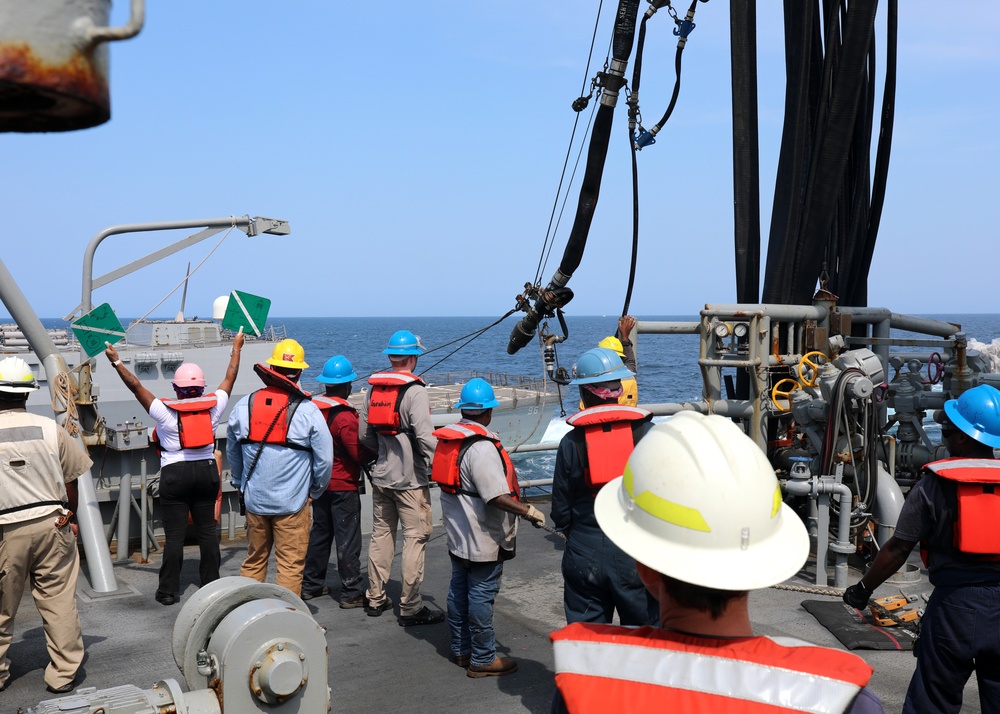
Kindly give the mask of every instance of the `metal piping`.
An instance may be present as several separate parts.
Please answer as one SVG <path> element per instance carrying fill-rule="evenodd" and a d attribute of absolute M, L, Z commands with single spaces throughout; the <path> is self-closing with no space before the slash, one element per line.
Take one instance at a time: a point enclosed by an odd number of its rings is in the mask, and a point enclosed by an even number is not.
<path fill-rule="evenodd" d="M 98 505 L 96 492 L 91 473 L 89 469 L 77 479 L 78 495 L 77 520 L 86 558 L 91 587 L 98 593 L 109 593 L 119 590 L 111 562 L 109 548 L 103 537 L 103 523 Z M 31 307 L 4 263 L 0 259 L 0 298 L 28 341 L 31 348 L 39 358 L 44 366 L 50 392 L 54 395 L 58 374 L 69 373 L 68 367 L 36 314 Z M 55 414 L 56 422 L 64 426 L 68 415 L 63 412 Z M 72 437 L 86 451 L 78 430 Z"/>
<path fill-rule="evenodd" d="M 106 228 L 95 235 L 86 248 L 83 261 L 83 270 L 81 300 L 81 314 L 89 313 L 93 307 L 92 302 L 93 278 L 93 264 L 95 252 L 100 243 L 109 236 L 127 233 L 200 228 L 219 228 L 234 227 L 245 231 L 252 223 L 250 216 L 246 215 L 241 217 L 231 216 L 222 218 L 199 220 L 157 222 L 119 225 Z"/>
<path fill-rule="evenodd" d="M 817 499 L 823 495 L 837 494 L 840 498 L 840 503 L 837 541 L 828 547 L 836 553 L 836 561 L 834 569 L 834 587 L 847 588 L 848 564 L 848 555 L 856 550 L 850 540 L 850 508 L 853 498 L 853 493 L 847 485 L 813 476 L 808 479 L 790 479 L 784 482 L 784 488 L 789 494 Z M 821 548 L 817 544 L 817 584 L 826 584 L 826 560 L 827 548 Z M 823 533 L 817 533 L 817 542 L 822 538 Z"/>

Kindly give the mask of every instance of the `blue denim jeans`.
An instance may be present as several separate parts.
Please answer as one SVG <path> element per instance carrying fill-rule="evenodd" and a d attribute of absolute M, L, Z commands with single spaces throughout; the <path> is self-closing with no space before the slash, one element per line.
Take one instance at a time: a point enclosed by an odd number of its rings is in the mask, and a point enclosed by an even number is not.
<path fill-rule="evenodd" d="M 448 597 L 448 623 L 450 628 L 452 653 L 457 656 L 471 653 L 471 664 L 478 666 L 489 666 L 496 658 L 496 644 L 493 623 L 493 605 L 500 587 L 503 562 L 473 563 L 452 557 L 452 577 Z"/>

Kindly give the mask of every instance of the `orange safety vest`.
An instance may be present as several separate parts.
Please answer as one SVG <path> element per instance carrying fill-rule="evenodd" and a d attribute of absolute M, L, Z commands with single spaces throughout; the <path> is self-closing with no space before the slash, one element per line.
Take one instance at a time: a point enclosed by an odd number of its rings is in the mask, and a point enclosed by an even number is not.
<path fill-rule="evenodd" d="M 431 480 L 439 484 L 441 490 L 447 493 L 479 497 L 478 493 L 460 488 L 460 469 L 461 461 L 468 448 L 474 443 L 485 439 L 491 441 L 496 448 L 503 464 L 510 495 L 516 500 L 520 500 L 520 491 L 516 473 L 511 459 L 498 436 L 480 424 L 466 421 L 445 426 L 434 431 L 433 435 L 438 438 L 433 461 Z"/>
<path fill-rule="evenodd" d="M 585 476 L 588 487 L 597 491 L 605 484 L 622 475 L 628 459 L 635 446 L 635 442 L 632 422 L 651 419 L 652 413 L 642 408 L 611 404 L 591 407 L 574 414 L 566 420 L 570 426 L 583 428 L 586 446 L 586 454 L 580 456 L 587 465 L 585 469 Z"/>
<path fill-rule="evenodd" d="M 1000 461 L 987 459 L 951 458 L 927 464 L 926 469 L 955 484 L 957 495 L 956 502 L 951 505 L 954 532 L 953 549 L 966 554 L 1000 557 L 1000 531 L 996 528 L 1000 519 Z M 922 555 L 926 563 L 930 546 L 922 544 Z"/>
<path fill-rule="evenodd" d="M 311 450 L 310 448 L 287 442 L 288 427 L 298 406 L 309 397 L 291 380 L 261 364 L 255 364 L 254 369 L 267 386 L 251 394 L 248 401 L 249 433 L 240 443 L 265 443 L 282 445 L 303 450 Z"/>
<path fill-rule="evenodd" d="M 187 449 L 199 448 L 214 444 L 215 437 L 211 419 L 210 410 L 217 405 L 217 397 L 214 393 L 200 397 L 185 399 L 161 399 L 162 403 L 177 414 L 178 420 L 178 436 L 182 448 Z"/>
<path fill-rule="evenodd" d="M 791 638 L 748 637 L 731 639 L 698 637 L 647 626 L 641 628 L 575 623 L 553 633 L 556 683 L 569 711 L 575 714 L 604 714 L 609 711 L 642 712 L 656 711 L 713 714 L 735 712 L 759 714 L 795 711 L 845 712 L 870 679 L 873 669 L 862 658 L 850 653 L 818 646 Z"/>
<path fill-rule="evenodd" d="M 415 385 L 424 385 L 423 380 L 409 372 L 385 372 L 371 375 L 368 382 L 372 387 L 369 399 L 368 412 L 368 422 L 378 433 L 389 436 L 411 430 L 402 428 L 399 411 L 399 406 L 406 390 Z"/>
<path fill-rule="evenodd" d="M 346 408 L 357 415 L 357 409 L 348 401 L 342 398 L 323 395 L 312 396 L 311 400 L 320 410 L 329 427 L 337 413 Z"/>

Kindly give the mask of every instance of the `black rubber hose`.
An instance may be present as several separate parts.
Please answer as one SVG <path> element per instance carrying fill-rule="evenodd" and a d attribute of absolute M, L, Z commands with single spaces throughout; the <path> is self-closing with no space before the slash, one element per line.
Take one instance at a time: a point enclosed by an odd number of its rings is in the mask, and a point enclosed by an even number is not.
<path fill-rule="evenodd" d="M 614 107 L 602 103 L 597 111 L 592 131 L 585 171 L 581 187 L 577 211 L 558 272 L 550 283 L 549 288 L 563 288 L 579 265 L 583 255 L 598 199 L 613 121 Z M 626 64 L 632 51 L 638 14 L 639 0 L 619 0 L 612 43 L 612 58 Z M 553 309 L 540 297 L 512 330 L 507 347 L 508 354 L 514 354 L 530 341 L 542 317 Z"/>
<path fill-rule="evenodd" d="M 756 0 L 731 0 L 730 7 L 733 137 L 734 214 L 736 285 L 736 298 L 738 303 L 758 303 L 760 272 L 759 138 L 758 133 L 756 37 Z M 742 393 L 745 385 L 741 384 L 738 393 Z M 741 369 L 738 374 L 745 377 L 746 373 Z"/>
<path fill-rule="evenodd" d="M 893 132 L 896 88 L 898 41 L 898 0 L 889 0 L 887 7 L 886 67 L 882 101 L 880 127 L 867 229 L 856 260 L 854 282 L 846 296 L 852 301 L 845 304 L 856 306 L 866 306 L 868 277 L 884 203 Z"/>
<path fill-rule="evenodd" d="M 874 19 L 877 3 L 873 0 L 852 2 L 848 9 L 843 31 L 843 42 L 835 78 L 829 71 L 829 111 L 822 117 L 813 155 L 813 165 L 807 185 L 801 226 L 789 270 L 791 304 L 808 304 L 812 298 L 823 263 L 824 249 L 828 244 L 840 198 L 864 82 L 868 50 L 874 28 Z M 832 45 L 828 45 L 827 63 Z"/>

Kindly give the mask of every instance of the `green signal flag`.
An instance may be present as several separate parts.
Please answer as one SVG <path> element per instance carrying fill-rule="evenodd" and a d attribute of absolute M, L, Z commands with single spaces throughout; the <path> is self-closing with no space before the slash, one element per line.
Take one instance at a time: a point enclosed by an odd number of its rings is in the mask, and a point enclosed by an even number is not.
<path fill-rule="evenodd" d="M 126 334 L 122 325 L 108 303 L 104 303 L 79 318 L 71 324 L 71 328 L 82 346 L 88 357 L 94 357 L 105 350 L 107 342 L 113 344 L 125 339 Z"/>
<path fill-rule="evenodd" d="M 226 310 L 222 322 L 222 327 L 235 332 L 242 328 L 245 333 L 252 334 L 258 337 L 262 334 L 266 321 L 271 302 L 269 299 L 251 294 L 233 290 L 230 295 Z"/>

